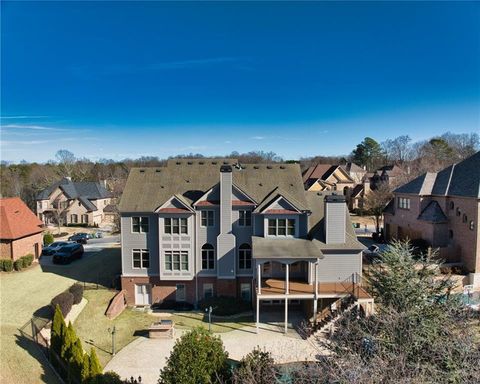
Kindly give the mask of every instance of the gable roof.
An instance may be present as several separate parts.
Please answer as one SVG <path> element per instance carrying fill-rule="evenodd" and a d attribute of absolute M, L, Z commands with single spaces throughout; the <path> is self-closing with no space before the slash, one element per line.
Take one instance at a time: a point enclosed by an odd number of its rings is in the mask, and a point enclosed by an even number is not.
<path fill-rule="evenodd" d="M 447 222 L 448 220 L 442 209 L 437 201 L 432 200 L 422 211 L 418 218 L 420 220 L 435 223 L 440 223 Z"/>
<path fill-rule="evenodd" d="M 313 184 L 312 180 L 321 179 L 319 180 L 325 181 L 338 170 L 343 173 L 346 178 L 351 182 L 354 182 L 349 173 L 344 166 L 327 164 L 318 164 L 315 166 L 310 167 L 303 173 L 303 180 L 306 185 L 310 184 L 309 187 Z"/>
<path fill-rule="evenodd" d="M 67 178 L 63 178 L 42 191 L 37 196 L 36 200 L 44 200 L 49 199 L 50 195 L 59 187 L 69 199 L 73 199 L 81 197 L 92 200 L 95 199 L 111 198 L 111 193 L 99 182 L 74 182 Z"/>
<path fill-rule="evenodd" d="M 181 196 L 191 205 L 203 196 L 209 190 L 220 181 L 220 162 L 203 159 L 183 159 L 169 162 L 166 167 L 150 168 L 132 168 L 129 175 L 119 206 L 120 212 L 152 212 L 173 195 L 177 194 Z M 241 167 L 232 167 L 233 184 L 239 188 L 256 202 L 260 204 L 278 187 L 301 209 L 308 209 L 305 198 L 304 189 L 299 166 L 298 164 L 248 164 Z"/>
<path fill-rule="evenodd" d="M 26 205 L 20 198 L 16 197 L 12 198 L 4 198 L 0 199 L 0 238 L 11 240 L 20 238 L 42 232 L 41 225 L 43 224 L 31 210 Z"/>
<path fill-rule="evenodd" d="M 347 162 L 346 164 L 342 166 L 347 172 L 352 173 L 350 172 L 359 173 L 367 173 L 367 171 L 361 167 L 356 164 L 352 162 Z"/>
<path fill-rule="evenodd" d="M 454 164 L 437 173 L 427 173 L 420 176 L 406 184 L 398 188 L 393 192 L 398 193 L 428 195 L 456 196 L 465 197 L 471 197 L 480 198 L 480 152 L 477 153 L 457 164 Z"/>

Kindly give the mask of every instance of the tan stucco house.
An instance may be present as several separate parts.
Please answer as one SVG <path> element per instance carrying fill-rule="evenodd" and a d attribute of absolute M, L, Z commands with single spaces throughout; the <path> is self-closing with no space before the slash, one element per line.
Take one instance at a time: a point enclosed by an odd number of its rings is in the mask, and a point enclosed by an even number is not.
<path fill-rule="evenodd" d="M 460 262 L 469 274 L 470 283 L 480 288 L 480 231 L 479 227 L 480 203 L 480 151 L 458 164 L 452 165 L 437 173 L 426 173 L 398 188 L 394 192 L 394 199 L 389 203 L 384 212 L 385 228 L 385 235 L 387 239 L 397 238 L 424 239 L 433 247 L 439 247 L 441 257 L 450 262 Z"/>
<path fill-rule="evenodd" d="M 104 209 L 110 205 L 112 198 L 111 193 L 107 190 L 104 182 L 74 182 L 69 178 L 63 178 L 41 192 L 36 198 L 37 210 L 37 215 L 40 220 L 46 224 L 56 224 L 58 219 L 62 225 L 75 224 L 100 225 L 105 218 L 105 214 Z"/>

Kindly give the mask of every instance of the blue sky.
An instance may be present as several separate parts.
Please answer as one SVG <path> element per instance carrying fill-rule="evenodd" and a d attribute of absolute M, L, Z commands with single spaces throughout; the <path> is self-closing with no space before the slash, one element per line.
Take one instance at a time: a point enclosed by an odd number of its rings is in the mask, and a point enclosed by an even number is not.
<path fill-rule="evenodd" d="M 181 153 L 200 152 L 206 155 L 259 150 L 273 151 L 287 159 L 318 154 L 347 154 L 367 135 L 381 141 L 406 133 L 416 140 L 447 132 L 468 133 L 480 130 L 480 2 L 366 2 L 362 3 L 318 2 L 293 3 L 255 2 L 224 3 L 152 2 L 2 2 L 1 157 L 5 160 L 48 161 L 62 147 L 81 157 L 118 159 L 148 155 L 164 157 Z"/>

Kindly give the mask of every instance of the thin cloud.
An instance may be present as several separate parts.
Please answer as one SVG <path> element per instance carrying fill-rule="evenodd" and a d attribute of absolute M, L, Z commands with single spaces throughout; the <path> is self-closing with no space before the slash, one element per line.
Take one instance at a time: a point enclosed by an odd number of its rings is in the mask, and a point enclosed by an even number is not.
<path fill-rule="evenodd" d="M 20 115 L 16 116 L 0 116 L 0 119 L 31 119 L 44 118 L 48 118 L 51 116 L 37 115 Z"/>
<path fill-rule="evenodd" d="M 66 129 L 56 128 L 44 126 L 37 125 L 21 124 L 7 124 L 0 127 L 3 129 L 24 129 L 29 130 L 50 131 L 66 131 Z"/>
<path fill-rule="evenodd" d="M 253 140 L 263 140 L 266 138 L 263 136 L 254 136 L 250 138 Z"/>

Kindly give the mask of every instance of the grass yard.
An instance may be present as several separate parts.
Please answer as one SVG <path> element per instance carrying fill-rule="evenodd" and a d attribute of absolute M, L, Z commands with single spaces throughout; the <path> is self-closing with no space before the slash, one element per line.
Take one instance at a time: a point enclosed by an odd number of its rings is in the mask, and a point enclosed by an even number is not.
<path fill-rule="evenodd" d="M 116 348 L 117 352 L 139 336 L 146 336 L 148 333 L 147 329 L 153 322 L 158 321 L 159 317 L 154 315 L 128 308 L 123 313 L 113 320 L 109 320 L 104 314 L 109 302 L 116 292 L 102 289 L 98 290 L 91 290 L 85 291 L 84 297 L 88 300 L 88 304 L 76 320 L 74 324 L 74 327 L 83 344 L 84 348 L 88 350 L 90 346 L 95 346 L 102 364 L 104 367 L 112 357 L 111 353 L 112 347 L 112 338 L 108 330 L 115 326 L 116 330 Z M 203 321 L 203 313 L 193 312 L 174 313 L 170 318 L 174 320 L 177 329 L 189 329 L 201 325 L 208 328 L 208 323 Z M 217 333 L 226 332 L 246 326 L 253 326 L 253 318 L 250 316 L 242 318 L 236 319 L 236 322 L 212 323 L 212 331 Z"/>
<path fill-rule="evenodd" d="M 44 267 L 36 265 L 24 271 L 15 273 L 0 273 L 0 331 L 1 335 L 0 344 L 1 349 L 0 358 L 0 383 L 32 383 L 45 382 L 54 384 L 58 382 L 50 368 L 46 365 L 46 361 L 35 345 L 20 335 L 18 329 L 28 321 L 35 314 L 41 316 L 45 314 L 45 309 L 53 297 L 71 286 L 76 280 L 89 281 L 96 281 L 99 277 L 97 270 L 103 270 L 99 280 L 111 281 L 112 276 L 121 272 L 120 248 L 111 248 L 95 253 L 84 259 L 67 266 L 58 266 Z"/>

